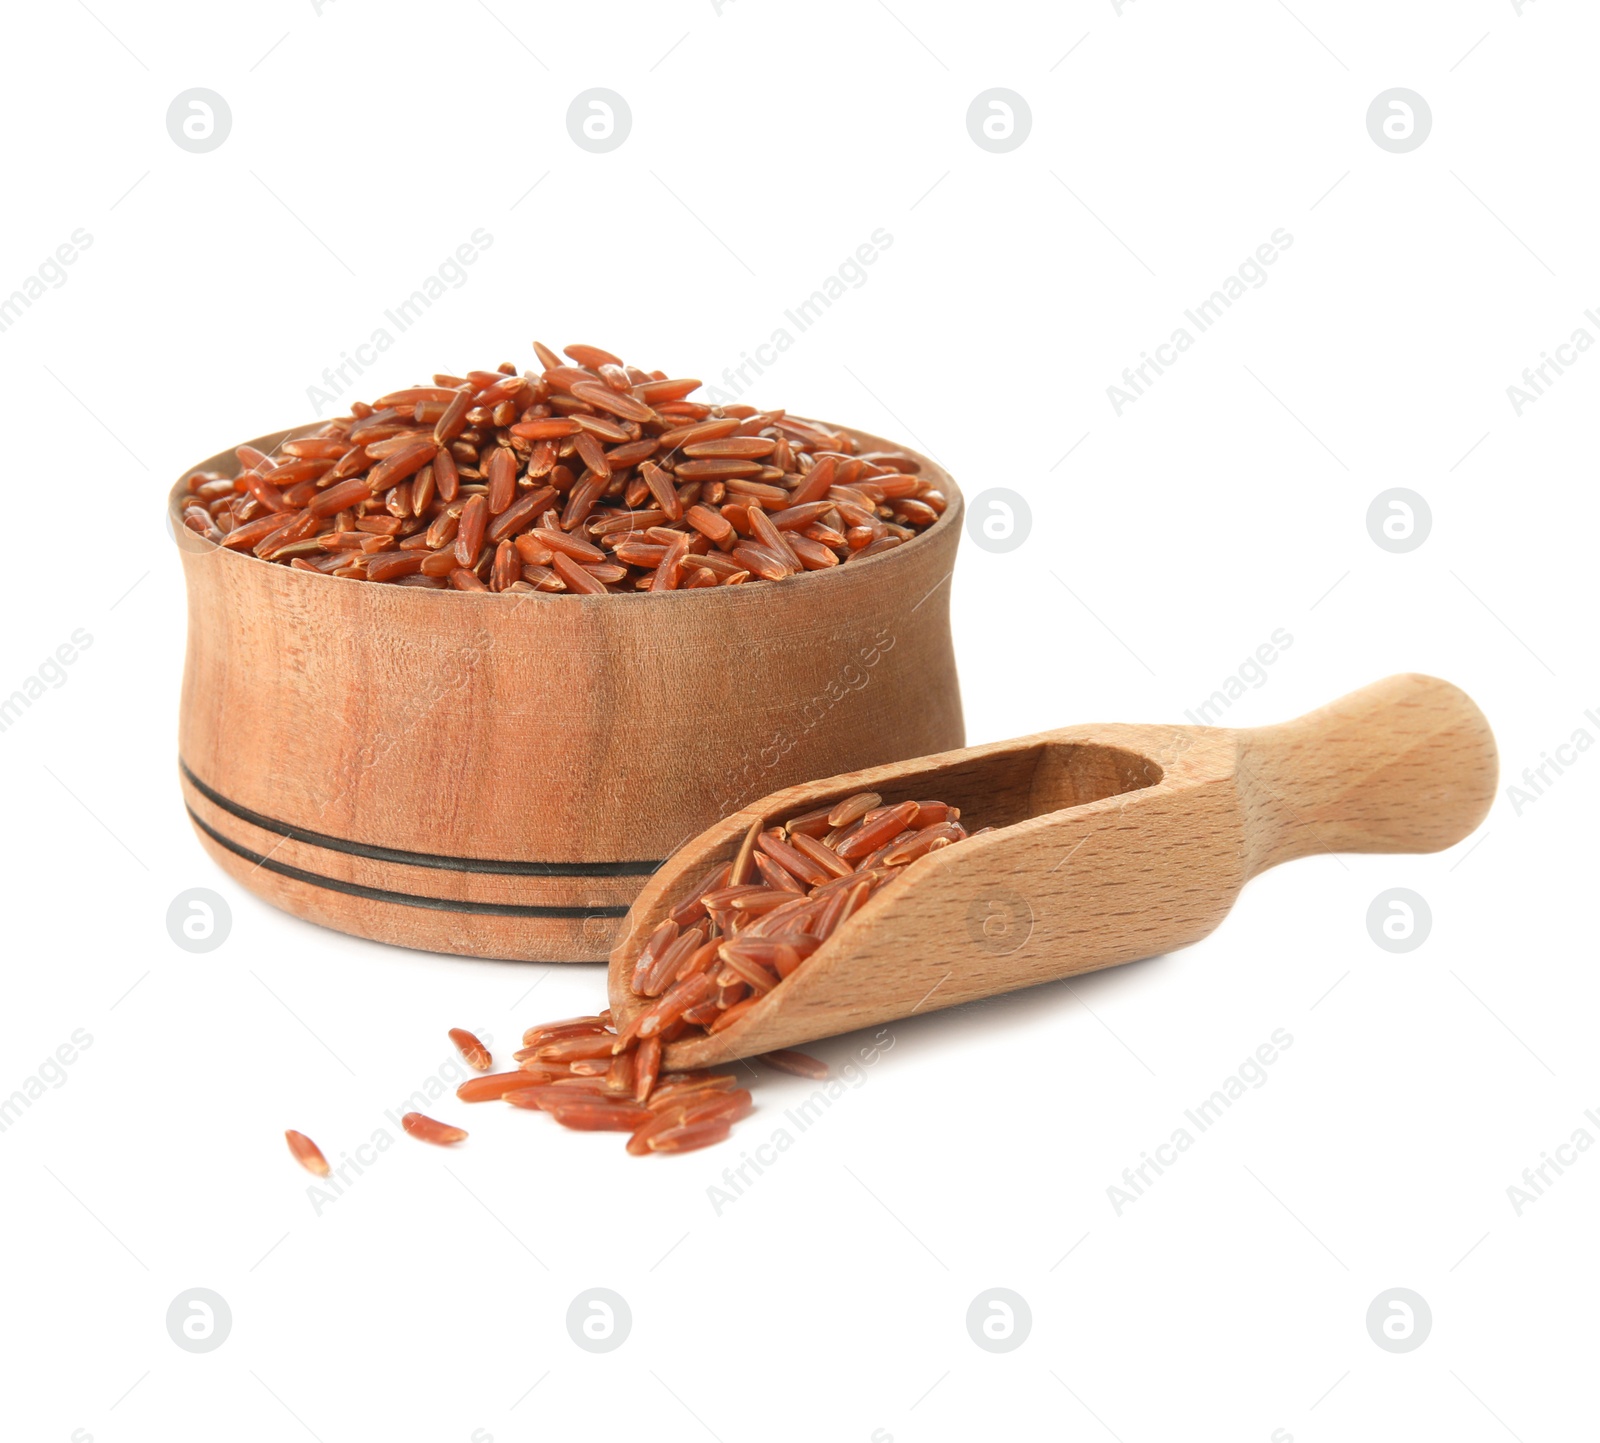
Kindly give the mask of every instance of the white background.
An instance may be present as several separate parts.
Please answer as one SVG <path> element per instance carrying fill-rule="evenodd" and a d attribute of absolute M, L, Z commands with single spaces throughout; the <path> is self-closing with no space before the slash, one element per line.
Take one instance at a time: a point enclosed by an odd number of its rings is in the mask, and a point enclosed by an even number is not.
<path fill-rule="evenodd" d="M 1598 1150 L 1586 1152 L 1518 1216 L 1506 1191 L 1600 1107 L 1593 935 L 1577 912 L 1591 885 L 1598 756 L 1588 750 L 1520 811 L 1505 787 L 1580 729 L 1600 737 L 1592 628 L 1596 355 L 1584 356 L 1519 417 L 1505 391 L 1600 306 L 1594 189 L 1596 16 L 1574 0 L 1334 5 L 1327 0 L 950 5 L 686 0 L 633 5 L 262 3 L 246 7 L 94 0 L 7 15 L 2 295 L 82 227 L 93 243 L 0 337 L 10 514 L 1 691 L 9 695 L 80 627 L 93 642 L 0 739 L 8 912 L 0 1096 L 20 1087 L 79 1028 L 93 1039 L 2 1135 L 4 1437 L 33 1440 L 474 1440 L 641 1434 L 662 1439 L 1570 1439 L 1592 1436 Z M 473 1137 L 449 1155 L 403 1138 L 386 1113 L 448 1063 L 447 1025 L 480 1026 L 503 1047 L 530 1023 L 600 1006 L 600 970 L 463 961 L 367 945 L 275 913 L 219 873 L 190 833 L 173 765 L 185 604 L 161 501 L 183 468 L 237 440 L 309 418 L 306 389 L 480 226 L 493 246 L 374 370 L 360 395 L 582 339 L 671 372 L 717 378 L 880 226 L 894 244 L 751 394 L 922 445 L 974 494 L 1001 485 L 1028 498 L 1032 535 L 1006 557 L 963 543 L 952 599 L 970 742 L 1087 720 L 1180 721 L 1280 627 L 1294 640 L 1226 716 L 1230 726 L 1282 720 L 1392 671 L 1425 670 L 1462 684 L 1491 716 L 1503 754 L 1502 792 L 1479 835 L 1444 855 L 1306 859 L 1254 881 L 1213 937 L 1184 953 L 903 1025 L 865 1079 L 719 1216 L 706 1190 L 811 1089 L 764 1079 L 757 1112 L 724 1148 L 653 1162 L 508 1109 L 438 1104 Z M 1105 390 L 1280 226 L 1294 241 L 1255 288 L 1120 417 Z M 1294 1037 L 1267 1077 L 1119 1217 L 1106 1191 L 1278 1027 Z M 319 1216 L 280 1136 L 294 1125 L 335 1158 L 382 1128 L 398 1141 Z M 193 956 L 168 940 L 167 904 L 194 885 L 221 891 L 234 917 L 224 946 Z M 592 85 L 625 95 L 634 121 L 625 145 L 595 156 L 568 138 L 566 106 Z M 572 1298 L 599 1285 L 628 1300 L 633 1332 L 614 1353 L 580 1352 L 564 1325 Z M 1396 885 L 1424 895 L 1434 918 L 1424 946 L 1392 956 L 1368 937 L 1368 903 Z M 197 1285 L 225 1297 L 234 1321 L 222 1348 L 195 1356 L 167 1336 L 168 1303 Z M 1028 1300 L 1032 1333 L 1006 1355 L 975 1347 L 963 1320 L 979 1291 L 1004 1286 Z M 967 105 L 995 85 L 1026 97 L 1033 128 L 1020 148 L 993 155 L 968 138 Z M 1392 1355 L 1367 1336 L 1367 1305 L 1395 1286 L 1421 1293 L 1434 1321 L 1420 1349 Z M 1424 545 L 1393 555 L 1368 537 L 1368 503 L 1394 485 L 1422 493 L 1433 516 Z M 167 105 L 195 85 L 227 98 L 232 133 L 207 155 L 168 138 Z M 1393 85 L 1427 98 L 1432 134 L 1404 155 L 1369 138 L 1367 105 Z M 816 1047 L 837 1066 L 862 1038 Z"/>

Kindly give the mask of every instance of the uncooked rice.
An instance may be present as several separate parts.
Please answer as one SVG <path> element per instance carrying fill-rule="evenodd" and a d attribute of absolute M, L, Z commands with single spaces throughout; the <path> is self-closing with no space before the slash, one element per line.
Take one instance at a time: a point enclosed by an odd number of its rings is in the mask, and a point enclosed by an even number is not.
<path fill-rule="evenodd" d="M 324 1155 L 314 1141 L 304 1134 L 291 1129 L 285 1131 L 285 1138 L 292 1155 L 300 1165 L 315 1176 L 326 1177 L 330 1174 L 330 1167 Z"/>
<path fill-rule="evenodd" d="M 465 1140 L 468 1135 L 465 1130 L 439 1121 L 412 1110 L 401 1117 L 401 1125 L 408 1134 L 422 1141 L 442 1146 L 449 1146 Z"/>
<path fill-rule="evenodd" d="M 877 793 L 858 793 L 770 828 L 753 823 L 730 861 L 720 863 L 692 885 L 642 945 L 630 978 L 635 1005 L 620 1023 L 611 1010 L 540 1024 L 525 1031 L 511 1070 L 490 1073 L 490 1050 L 470 1031 L 450 1028 L 448 1036 L 479 1074 L 458 1085 L 457 1100 L 470 1103 L 501 1100 L 517 1108 L 544 1112 L 569 1130 L 627 1132 L 629 1154 L 688 1152 L 723 1141 L 754 1104 L 733 1073 L 666 1069 L 663 1049 L 672 1042 L 705 1038 L 735 1024 L 784 985 L 871 896 L 900 877 L 912 862 L 989 829 L 968 833 L 956 808 L 938 800 L 885 804 Z M 813 1080 L 827 1079 L 827 1065 L 803 1052 L 784 1049 L 756 1056 L 775 1070 Z M 449 1146 L 468 1137 L 461 1129 L 411 1111 L 401 1119 L 406 1132 L 423 1141 Z M 290 1131 L 290 1150 L 306 1168 L 326 1174 L 327 1164 L 311 1139 Z"/>
<path fill-rule="evenodd" d="M 694 1150 L 721 1141 L 754 1104 L 733 1073 L 662 1070 L 666 1044 L 720 1033 L 778 990 L 870 896 L 902 875 L 909 863 L 967 838 L 958 809 L 938 801 L 908 801 L 887 807 L 877 794 L 861 793 L 769 828 L 752 824 L 731 861 L 720 864 L 694 884 L 644 943 L 630 977 L 636 1006 L 620 1024 L 609 1011 L 531 1027 L 514 1057 L 520 1070 L 470 1079 L 457 1089 L 461 1101 L 505 1100 L 515 1106 L 545 1111 L 568 1128 L 630 1132 L 627 1150 L 636 1155 Z M 825 1063 L 787 1048 L 757 1057 L 777 1070 L 818 1081 L 829 1076 Z"/>
<path fill-rule="evenodd" d="M 432 384 L 394 391 L 263 453 L 248 443 L 237 447 L 238 475 L 199 470 L 188 477 L 182 524 L 220 546 L 268 561 L 350 580 L 442 590 L 590 594 L 708 588 L 782 579 L 871 557 L 910 541 L 945 512 L 946 497 L 920 474 L 919 458 L 899 451 L 861 452 L 850 434 L 776 410 L 692 401 L 700 382 L 641 370 L 592 345 L 568 345 L 564 359 L 535 342 L 540 370 L 499 369 L 433 376 Z"/>
<path fill-rule="evenodd" d="M 488 1049 L 474 1033 L 465 1029 L 453 1028 L 447 1033 L 465 1061 L 478 1072 L 487 1072 L 491 1065 L 491 1057 Z"/>

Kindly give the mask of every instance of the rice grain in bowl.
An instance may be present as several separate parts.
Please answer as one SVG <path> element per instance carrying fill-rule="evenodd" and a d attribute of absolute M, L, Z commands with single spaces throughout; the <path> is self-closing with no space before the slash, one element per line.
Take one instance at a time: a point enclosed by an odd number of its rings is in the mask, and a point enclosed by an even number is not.
<path fill-rule="evenodd" d="M 430 590 L 419 586 L 358 582 L 233 551 L 185 524 L 190 471 L 168 500 L 189 590 L 188 646 L 180 719 L 180 768 L 185 802 L 206 850 L 240 883 L 276 905 L 319 924 L 394 944 L 469 955 L 556 961 L 604 959 L 643 880 L 679 844 L 747 800 L 806 779 L 962 746 L 964 733 L 948 623 L 948 591 L 961 524 L 961 493 L 935 462 L 868 434 L 831 426 L 862 452 L 901 452 L 943 493 L 947 507 L 920 535 L 876 554 L 764 583 L 594 594 Z M 231 450 L 193 468 L 231 478 L 241 467 Z M 263 454 L 318 428 L 302 427 L 247 443 Z"/>

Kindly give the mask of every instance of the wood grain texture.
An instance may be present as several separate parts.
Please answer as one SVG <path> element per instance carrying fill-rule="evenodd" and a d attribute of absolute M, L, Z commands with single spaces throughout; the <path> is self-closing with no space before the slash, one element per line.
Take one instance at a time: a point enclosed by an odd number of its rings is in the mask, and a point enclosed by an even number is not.
<path fill-rule="evenodd" d="M 188 645 L 180 717 L 181 784 L 203 845 L 239 882 L 280 907 L 330 927 L 400 945 L 479 956 L 555 961 L 603 959 L 644 876 L 582 875 L 584 867 L 661 860 L 718 818 L 771 790 L 808 778 L 958 746 L 965 739 L 948 622 L 948 594 L 963 513 L 959 488 L 934 462 L 917 458 L 951 503 L 943 517 L 917 540 L 870 559 L 776 583 L 664 593 L 592 596 L 450 593 L 357 582 L 282 567 L 216 547 L 181 526 L 181 481 L 168 499 L 190 599 Z M 565 863 L 568 875 L 523 875 L 448 862 Z M 238 470 L 231 451 L 190 469 Z M 877 437 L 851 431 L 864 449 L 906 449 Z M 343 851 L 316 838 L 356 844 L 377 856 Z M 250 443 L 269 453 L 289 431 Z"/>
<path fill-rule="evenodd" d="M 863 790 L 878 791 L 888 805 L 916 797 L 960 805 L 964 824 L 998 829 L 921 858 L 875 896 L 800 968 L 737 1022 L 712 1038 L 679 1041 L 666 1050 L 672 1068 L 701 1067 L 1142 958 L 1195 942 L 1217 927 L 1248 878 L 1279 862 L 1321 851 L 1434 851 L 1457 843 L 1478 826 L 1494 797 L 1498 758 L 1487 720 L 1464 692 L 1432 677 L 1405 675 L 1389 678 L 1296 721 L 1252 731 L 1112 724 L 1075 727 L 790 787 L 726 819 L 679 853 L 643 889 L 612 959 L 609 986 L 612 1011 L 625 1021 L 640 1005 L 627 986 L 637 949 L 694 878 L 729 856 L 754 819 L 768 825 Z"/>
<path fill-rule="evenodd" d="M 1459 690 L 1442 682 L 1411 676 L 1388 678 L 1296 720 L 1239 734 L 1238 778 L 1252 849 L 1251 874 L 1279 862 L 1319 852 L 1429 852 L 1453 845 L 1477 825 L 1493 796 L 1497 780 L 1497 753 L 1487 721 Z"/>

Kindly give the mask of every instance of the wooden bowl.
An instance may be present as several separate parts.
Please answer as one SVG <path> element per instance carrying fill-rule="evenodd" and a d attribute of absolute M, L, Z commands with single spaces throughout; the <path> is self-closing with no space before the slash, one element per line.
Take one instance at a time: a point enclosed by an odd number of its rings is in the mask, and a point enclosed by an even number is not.
<path fill-rule="evenodd" d="M 950 499 L 945 515 L 913 541 L 870 559 L 777 582 L 664 593 L 592 596 L 445 592 L 335 579 L 216 547 L 182 525 L 183 479 L 168 498 L 188 589 L 188 639 L 180 718 L 180 772 L 185 803 L 205 849 L 244 887 L 301 918 L 387 943 L 465 955 L 551 961 L 603 960 L 643 882 L 679 845 L 749 801 L 798 782 L 963 746 L 964 730 L 948 622 L 949 583 L 961 530 L 962 496 L 943 468 L 919 456 L 923 471 Z M 231 450 L 190 468 L 238 473 Z M 306 426 L 251 441 L 267 453 Z M 907 448 L 852 430 L 863 449 Z"/>

